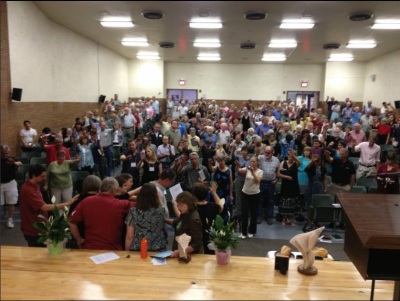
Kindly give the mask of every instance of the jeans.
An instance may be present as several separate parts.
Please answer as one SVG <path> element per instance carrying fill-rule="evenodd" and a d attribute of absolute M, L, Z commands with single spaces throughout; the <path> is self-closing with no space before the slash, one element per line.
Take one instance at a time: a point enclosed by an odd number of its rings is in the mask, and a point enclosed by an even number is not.
<path fill-rule="evenodd" d="M 266 208 L 266 218 L 273 218 L 274 210 L 274 202 L 275 184 L 270 183 L 272 182 L 261 181 L 260 184 L 260 196 L 257 215 L 258 217 L 262 217 L 263 215 L 263 211 L 264 205 Z"/>
<path fill-rule="evenodd" d="M 107 177 L 111 177 L 113 162 L 113 157 L 112 146 L 108 146 L 103 149 L 105 157 L 106 157 L 107 163 L 107 169 L 106 173 Z"/>

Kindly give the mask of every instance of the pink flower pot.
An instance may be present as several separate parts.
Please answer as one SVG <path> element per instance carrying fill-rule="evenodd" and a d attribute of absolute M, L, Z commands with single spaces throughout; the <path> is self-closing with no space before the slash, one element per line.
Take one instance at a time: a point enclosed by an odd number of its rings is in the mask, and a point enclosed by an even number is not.
<path fill-rule="evenodd" d="M 217 264 L 224 265 L 228 264 L 230 261 L 231 253 L 231 249 L 229 248 L 224 251 L 216 250 L 215 249 L 216 261 L 217 259 Z"/>

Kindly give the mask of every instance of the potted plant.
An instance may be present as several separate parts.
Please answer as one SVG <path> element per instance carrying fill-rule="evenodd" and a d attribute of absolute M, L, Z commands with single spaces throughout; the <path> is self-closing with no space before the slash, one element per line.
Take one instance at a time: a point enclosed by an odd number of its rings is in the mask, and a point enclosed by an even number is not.
<path fill-rule="evenodd" d="M 42 243 L 46 244 L 50 255 L 57 255 L 61 253 L 64 248 L 64 244 L 66 240 L 71 238 L 71 236 L 68 219 L 68 207 L 64 207 L 64 211 L 60 211 L 54 203 L 54 208 L 53 215 L 47 218 L 41 214 L 37 215 L 42 221 L 32 223 L 33 227 L 41 231 L 39 235 L 38 243 Z"/>
<path fill-rule="evenodd" d="M 223 218 L 219 215 L 217 215 L 216 218 L 208 232 L 210 236 L 210 249 L 214 249 L 216 256 L 218 264 L 225 264 L 229 263 L 232 250 L 232 248 L 236 248 L 238 243 L 238 233 L 235 233 L 234 224 L 233 222 L 228 222 L 225 226 Z"/>

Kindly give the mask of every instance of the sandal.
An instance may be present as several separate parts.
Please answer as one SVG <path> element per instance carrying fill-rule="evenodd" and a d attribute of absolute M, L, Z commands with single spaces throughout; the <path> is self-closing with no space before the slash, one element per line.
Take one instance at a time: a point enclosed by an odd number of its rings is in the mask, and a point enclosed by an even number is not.
<path fill-rule="evenodd" d="M 291 225 L 292 227 L 296 227 L 296 224 L 294 219 L 291 220 Z"/>
<path fill-rule="evenodd" d="M 283 216 L 281 224 L 282 226 L 286 226 L 286 218 L 284 217 Z"/>

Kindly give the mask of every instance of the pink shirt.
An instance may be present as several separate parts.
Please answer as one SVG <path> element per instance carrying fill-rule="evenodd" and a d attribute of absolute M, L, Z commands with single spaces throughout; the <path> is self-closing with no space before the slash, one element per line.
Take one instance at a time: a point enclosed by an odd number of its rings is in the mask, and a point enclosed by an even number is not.
<path fill-rule="evenodd" d="M 363 142 L 355 146 L 355 151 L 357 152 L 361 152 L 360 155 L 359 163 L 365 165 L 369 166 L 376 165 L 376 162 L 380 162 L 380 157 L 381 149 L 379 145 L 375 144 L 371 147 L 369 147 L 369 142 Z"/>
<path fill-rule="evenodd" d="M 365 142 L 367 140 L 366 137 L 366 136 L 364 131 L 360 130 L 358 134 L 357 134 L 355 130 L 351 130 L 353 131 L 350 131 L 351 138 L 355 140 L 356 140 L 356 145 L 362 142 Z"/>

